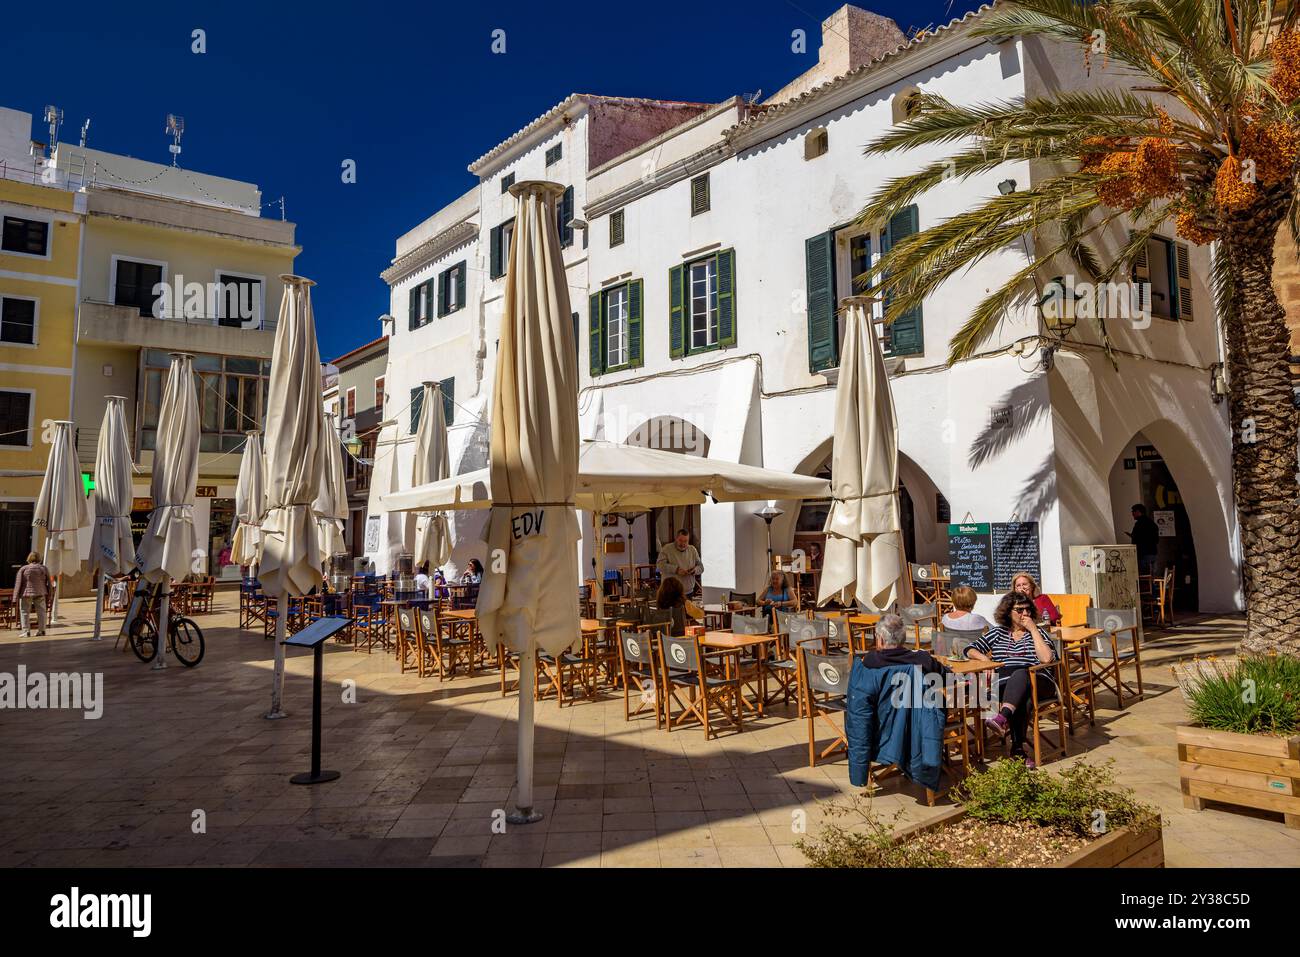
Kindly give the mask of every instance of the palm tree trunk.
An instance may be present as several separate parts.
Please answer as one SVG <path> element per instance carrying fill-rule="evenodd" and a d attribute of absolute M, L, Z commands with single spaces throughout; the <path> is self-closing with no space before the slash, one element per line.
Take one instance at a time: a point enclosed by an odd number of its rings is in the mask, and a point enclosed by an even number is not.
<path fill-rule="evenodd" d="M 1276 652 L 1300 657 L 1300 622 L 1296 601 L 1300 591 L 1300 517 L 1297 513 L 1297 437 L 1300 426 L 1289 369 L 1290 336 L 1272 281 L 1275 237 L 1282 207 L 1278 204 L 1237 220 L 1225 234 L 1219 249 L 1233 283 L 1234 314 L 1224 316 L 1233 446 L 1234 489 L 1242 543 L 1247 625 L 1241 650 L 1252 653 Z"/>

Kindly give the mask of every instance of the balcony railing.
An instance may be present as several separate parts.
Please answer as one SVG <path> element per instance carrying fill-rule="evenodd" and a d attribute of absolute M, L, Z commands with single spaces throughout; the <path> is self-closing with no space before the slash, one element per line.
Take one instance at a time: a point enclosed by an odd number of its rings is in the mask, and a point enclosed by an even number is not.
<path fill-rule="evenodd" d="M 246 321 L 238 318 L 226 318 L 219 313 L 215 313 L 205 310 L 196 316 L 191 309 L 190 314 L 178 313 L 174 310 L 161 311 L 160 315 L 141 311 L 137 305 L 131 303 L 123 304 L 89 298 L 81 300 L 87 304 L 128 309 L 142 318 L 156 321 L 177 322 L 194 325 L 266 331 L 274 331 L 278 325 L 278 316 L 263 315 Z"/>

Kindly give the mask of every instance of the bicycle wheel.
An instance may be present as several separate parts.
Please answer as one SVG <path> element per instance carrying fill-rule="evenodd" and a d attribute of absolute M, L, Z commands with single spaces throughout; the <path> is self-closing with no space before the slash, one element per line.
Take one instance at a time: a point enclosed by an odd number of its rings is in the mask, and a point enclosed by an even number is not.
<path fill-rule="evenodd" d="M 156 652 L 157 633 L 154 624 L 142 615 L 131 626 L 129 634 L 131 647 L 136 656 L 143 662 L 147 663 L 153 660 Z"/>
<path fill-rule="evenodd" d="M 202 660 L 205 650 L 204 638 L 201 629 L 193 620 L 181 615 L 169 621 L 170 644 L 173 652 L 181 663 L 188 667 L 194 667 Z"/>

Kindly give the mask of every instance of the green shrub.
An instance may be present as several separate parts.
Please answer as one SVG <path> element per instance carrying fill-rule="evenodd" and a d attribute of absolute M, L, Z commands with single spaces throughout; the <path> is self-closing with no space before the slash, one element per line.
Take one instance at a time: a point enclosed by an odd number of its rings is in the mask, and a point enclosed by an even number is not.
<path fill-rule="evenodd" d="M 952 866 L 951 856 L 925 842 L 895 842 L 895 827 L 902 813 L 901 809 L 891 820 L 882 819 L 874 810 L 869 799 L 854 794 L 846 804 L 831 804 L 826 807 L 826 812 L 832 816 L 858 818 L 857 825 L 845 826 L 837 822 L 824 824 L 816 838 L 802 838 L 795 843 L 812 867 L 833 868 L 911 868 Z"/>
<path fill-rule="evenodd" d="M 1040 770 L 1030 770 L 1021 760 L 998 760 L 985 771 L 971 774 L 954 789 L 954 797 L 965 805 L 970 818 L 1007 823 L 1026 822 L 1080 836 L 1094 836 L 1125 826 L 1145 823 L 1159 816 L 1157 810 L 1134 800 L 1131 789 L 1115 788 L 1111 764 L 1093 765 L 1080 761 L 1056 774 Z"/>
<path fill-rule="evenodd" d="M 1268 656 L 1240 658 L 1234 668 L 1226 674 L 1204 676 L 1194 681 L 1187 690 L 1189 715 L 1195 723 L 1205 728 L 1249 734 L 1290 735 L 1300 730 L 1300 659 L 1283 656 Z"/>

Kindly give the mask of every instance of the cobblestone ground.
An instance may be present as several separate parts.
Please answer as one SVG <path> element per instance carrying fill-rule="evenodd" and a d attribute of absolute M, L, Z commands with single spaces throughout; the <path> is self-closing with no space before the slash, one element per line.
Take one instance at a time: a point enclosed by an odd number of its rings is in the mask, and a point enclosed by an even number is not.
<path fill-rule="evenodd" d="M 0 864 L 11 866 L 229 865 L 532 866 L 800 866 L 798 821 L 815 833 L 825 804 L 850 793 L 844 757 L 808 768 L 806 724 L 779 706 L 743 731 L 706 741 L 701 730 L 657 731 L 651 716 L 625 722 L 621 694 L 559 708 L 552 700 L 537 704 L 537 791 L 543 822 L 494 834 L 493 813 L 512 805 L 516 697 L 501 698 L 495 673 L 446 682 L 400 673 L 392 654 L 357 652 L 332 642 L 325 652 L 324 766 L 342 771 L 341 780 L 312 788 L 290 785 L 288 776 L 309 767 L 311 655 L 290 650 L 285 695 L 289 719 L 268 722 L 272 646 L 259 632 L 238 631 L 234 592 L 224 592 L 214 613 L 200 616 L 209 648 L 201 667 L 154 672 L 112 642 L 120 619 L 108 618 L 106 641 L 89 642 L 94 607 L 88 598 L 64 602 L 64 621 L 43 638 L 20 640 L 16 631 L 0 631 L 0 672 L 103 672 L 105 709 L 99 720 L 86 720 L 79 711 L 14 710 L 0 716 Z M 1195 653 L 1230 652 L 1243 624 L 1237 617 L 1188 618 L 1172 631 L 1147 635 L 1147 699 L 1118 712 L 1109 693 L 1100 695 L 1097 726 L 1074 737 L 1071 755 L 1114 760 L 1120 781 L 1163 809 L 1168 866 L 1300 866 L 1300 832 L 1285 829 L 1280 817 L 1214 806 L 1198 814 L 1181 806 L 1173 728 L 1184 719 L 1183 704 L 1167 665 Z M 921 791 L 891 780 L 874 800 L 879 810 L 916 822 L 943 810 L 926 808 Z M 354 682 L 355 702 L 344 701 Z"/>

